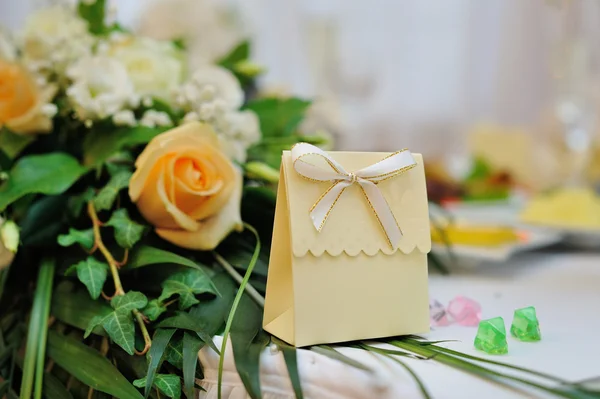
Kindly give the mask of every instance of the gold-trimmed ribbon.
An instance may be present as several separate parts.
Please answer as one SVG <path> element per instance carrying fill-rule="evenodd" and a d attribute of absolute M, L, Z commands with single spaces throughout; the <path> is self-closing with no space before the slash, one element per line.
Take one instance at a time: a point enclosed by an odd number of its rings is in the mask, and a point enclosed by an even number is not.
<path fill-rule="evenodd" d="M 417 165 L 410 151 L 405 149 L 394 153 L 376 163 L 354 172 L 348 172 L 326 152 L 308 143 L 298 143 L 291 150 L 294 169 L 303 177 L 316 182 L 332 182 L 331 186 L 322 194 L 309 211 L 313 224 L 318 231 L 322 229 L 335 205 L 340 198 L 345 189 L 354 184 L 358 184 L 361 190 L 374 213 L 384 233 L 391 248 L 395 250 L 403 234 L 386 200 L 377 185 L 383 181 L 397 176 Z M 304 158 L 311 155 L 322 157 L 329 167 L 320 166 L 307 162 Z"/>

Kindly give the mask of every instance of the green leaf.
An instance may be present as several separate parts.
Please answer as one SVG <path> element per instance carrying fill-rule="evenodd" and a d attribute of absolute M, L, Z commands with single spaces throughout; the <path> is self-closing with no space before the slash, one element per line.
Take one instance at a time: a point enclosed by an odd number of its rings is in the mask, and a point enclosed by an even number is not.
<path fill-rule="evenodd" d="M 234 65 L 240 62 L 248 59 L 250 55 L 250 44 L 248 40 L 245 40 L 240 43 L 227 55 L 217 62 L 217 64 L 224 67 L 228 69 L 233 69 Z"/>
<path fill-rule="evenodd" d="M 90 256 L 87 259 L 80 262 L 76 265 L 76 269 L 78 278 L 87 288 L 92 299 L 98 299 L 100 295 L 107 277 L 108 267 L 106 263 L 98 261 L 94 257 Z"/>
<path fill-rule="evenodd" d="M 94 205 L 97 210 L 107 210 L 111 209 L 120 190 L 128 187 L 130 179 L 133 174 L 129 171 L 125 170 L 119 172 L 113 176 L 111 178 L 105 187 L 100 190 L 100 191 L 94 199 Z"/>
<path fill-rule="evenodd" d="M 182 367 L 184 383 L 184 389 L 188 398 L 194 397 L 194 386 L 196 369 L 198 361 L 198 353 L 204 344 L 204 342 L 199 339 L 195 335 L 185 332 L 183 338 L 183 361 Z"/>
<path fill-rule="evenodd" d="M 191 308 L 189 314 L 210 337 L 214 336 L 222 327 L 232 306 L 236 291 L 236 287 L 230 276 L 226 272 L 222 272 L 215 275 L 212 280 L 220 295 L 209 301 L 204 302 Z"/>
<path fill-rule="evenodd" d="M 0 190 L 0 211 L 5 210 L 7 206 L 22 197 L 28 194 L 37 193 L 48 195 L 56 195 L 64 192 L 88 170 L 81 166 L 76 159 L 69 155 L 62 153 L 51 153 L 43 155 L 34 155 L 23 157 L 14 165 L 9 174 L 9 179 L 4 184 Z"/>
<path fill-rule="evenodd" d="M 94 389 L 111 395 L 121 399 L 140 399 L 143 397 L 136 388 L 132 385 L 126 379 L 111 362 L 97 351 L 77 340 L 65 336 L 51 330 L 48 336 L 48 347 L 47 354 L 51 358 L 61 367 L 78 380 Z"/>
<path fill-rule="evenodd" d="M 95 191 L 92 187 L 88 187 L 86 191 L 77 195 L 73 195 L 69 200 L 68 209 L 69 215 L 74 219 L 78 218 L 83 210 L 86 206 L 89 201 L 93 199 L 95 195 Z"/>
<path fill-rule="evenodd" d="M 66 247 L 70 246 L 77 243 L 87 250 L 91 250 L 94 244 L 94 233 L 92 228 L 85 230 L 78 230 L 70 227 L 68 234 L 59 235 L 57 240 L 59 245 Z"/>
<path fill-rule="evenodd" d="M 45 371 L 44 376 L 44 381 L 43 385 L 44 389 L 44 395 L 46 399 L 73 399 L 73 397 L 63 384 L 53 375 Z"/>
<path fill-rule="evenodd" d="M 262 310 L 248 295 L 244 294 L 239 304 L 231 329 L 231 340 L 236 368 L 244 385 L 250 396 L 254 399 L 261 398 L 260 377 L 260 367 L 259 362 L 261 352 L 269 342 L 270 338 L 262 329 Z"/>
<path fill-rule="evenodd" d="M 111 305 L 115 310 L 117 312 L 130 312 L 135 309 L 141 309 L 145 307 L 148 303 L 146 296 L 140 292 L 134 291 L 130 291 L 123 295 L 119 296 L 115 296 L 111 301 Z"/>
<path fill-rule="evenodd" d="M 102 301 L 95 301 L 91 299 L 88 293 L 83 290 L 70 291 L 65 289 L 59 284 L 52 298 L 52 307 L 51 312 L 54 317 L 62 322 L 80 329 L 84 330 L 89 326 L 90 322 L 93 318 L 98 316 L 103 318 L 112 311 L 111 307 L 106 304 Z M 99 335 L 104 335 L 102 328 L 97 328 L 90 332 Z"/>
<path fill-rule="evenodd" d="M 196 269 L 193 269 L 174 274 L 164 281 L 162 285 L 163 290 L 158 301 L 164 301 L 174 295 L 179 295 L 179 309 L 184 310 L 199 302 L 195 297 L 196 294 L 211 293 L 216 295 L 217 291 L 210 278 L 205 272 Z"/>
<path fill-rule="evenodd" d="M 135 327 L 132 314 L 129 312 L 120 312 L 114 311 L 102 319 L 102 325 L 105 330 L 111 339 L 130 355 L 134 355 L 135 345 Z"/>
<path fill-rule="evenodd" d="M 84 157 L 83 164 L 88 167 L 97 166 L 122 149 L 148 143 L 151 139 L 168 129 L 163 127 L 157 128 L 152 128 L 140 126 L 133 128 L 129 128 L 117 129 L 109 131 L 101 130 L 96 130 L 89 133 L 86 138 L 83 145 Z"/>
<path fill-rule="evenodd" d="M 114 212 L 106 224 L 106 225 L 114 228 L 115 238 L 118 244 L 123 248 L 129 249 L 133 247 L 136 242 L 140 240 L 144 231 L 145 227 L 138 223 L 131 220 L 126 209 L 122 208 Z"/>
<path fill-rule="evenodd" d="M 166 348 L 176 330 L 174 329 L 160 329 L 159 327 L 156 331 L 152 340 L 152 345 L 148 353 L 149 362 L 148 363 L 148 370 L 146 380 L 150 383 L 145 385 L 145 389 L 144 391 L 145 397 L 148 397 L 150 390 L 155 378 L 156 372 L 160 367 L 163 355 Z"/>
<path fill-rule="evenodd" d="M 83 1 L 79 2 L 78 9 L 79 14 L 82 18 L 88 22 L 88 28 L 91 34 L 100 35 L 106 32 L 105 19 L 105 0 L 92 0 L 90 1 Z"/>
<path fill-rule="evenodd" d="M 184 312 L 177 312 L 177 314 L 162 321 L 158 325 L 159 328 L 174 328 L 190 330 L 196 332 L 199 337 L 212 349 L 217 353 L 219 352 L 212 339 L 212 334 L 205 329 L 203 324 L 200 320 L 193 317 L 189 314 Z"/>
<path fill-rule="evenodd" d="M 167 309 L 167 307 L 161 303 L 158 299 L 154 299 L 149 301 L 147 305 L 143 310 L 143 314 L 151 321 L 156 321 Z"/>
<path fill-rule="evenodd" d="M 272 337 L 273 342 L 279 347 L 283 354 L 286 365 L 290 379 L 296 398 L 297 399 L 303 399 L 303 395 L 301 386 L 301 382 L 298 370 L 297 357 L 296 348 L 274 337 Z"/>
<path fill-rule="evenodd" d="M 180 377 L 176 375 L 170 374 L 156 374 L 153 385 L 161 392 L 170 398 L 179 399 L 181 396 L 181 384 Z M 137 387 L 141 388 L 146 386 L 146 379 L 142 378 L 134 381 L 133 384 Z"/>
<path fill-rule="evenodd" d="M 27 336 L 27 340 L 25 356 L 23 368 L 23 376 L 21 382 L 21 397 L 41 399 L 42 391 L 43 373 L 45 361 L 47 330 L 48 331 L 47 325 L 49 316 L 55 267 L 55 261 L 46 259 L 42 261 L 38 275 L 37 283 Z"/>
<path fill-rule="evenodd" d="M 11 159 L 13 159 L 31 143 L 35 140 L 35 135 L 19 135 L 8 130 L 5 128 L 0 130 L 0 149 L 5 154 Z"/>
<path fill-rule="evenodd" d="M 181 369 L 183 365 L 183 337 L 176 337 L 171 339 L 165 351 L 164 359 L 169 363 L 174 366 L 178 369 Z"/>
<path fill-rule="evenodd" d="M 24 246 L 55 246 L 57 236 L 63 229 L 65 208 L 67 208 L 67 197 L 62 195 L 57 196 L 49 196 L 41 198 L 28 207 L 27 213 L 20 223 L 21 231 L 21 239 Z"/>
<path fill-rule="evenodd" d="M 290 98 L 286 99 L 276 98 L 264 98 L 255 100 L 247 104 L 244 108 L 254 111 L 257 115 L 260 121 L 261 131 L 264 138 L 285 136 L 289 136 L 295 133 L 297 127 L 304 118 L 307 109 L 312 102 L 296 98 Z"/>
<path fill-rule="evenodd" d="M 218 396 L 221 396 L 224 356 L 228 338 L 230 331 L 236 367 L 247 391 L 252 398 L 260 398 L 259 357 L 260 351 L 268 342 L 268 336 L 262 330 L 262 310 L 256 310 L 257 305 L 250 300 L 245 290 L 260 253 L 261 243 L 258 233 L 252 226 L 245 224 L 245 228 L 253 233 L 256 239 L 256 246 L 246 272 L 235 297 L 227 318 L 222 341 L 218 369 L 217 382 Z M 241 308 L 239 313 L 236 311 Z"/>
<path fill-rule="evenodd" d="M 134 250 L 126 266 L 126 269 L 132 269 L 156 264 L 167 263 L 175 264 L 197 269 L 203 272 L 203 269 L 194 262 L 184 257 L 174 253 L 160 249 L 148 246 L 140 246 Z"/>

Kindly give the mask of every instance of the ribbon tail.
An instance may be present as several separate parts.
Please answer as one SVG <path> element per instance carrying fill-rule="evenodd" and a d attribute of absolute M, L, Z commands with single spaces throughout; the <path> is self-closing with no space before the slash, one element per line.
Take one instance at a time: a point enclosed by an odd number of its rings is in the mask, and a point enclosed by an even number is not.
<path fill-rule="evenodd" d="M 364 180 L 360 182 L 360 186 L 382 229 L 385 234 L 389 244 L 392 249 L 396 249 L 402 236 L 401 230 L 387 202 L 378 187 L 374 183 Z"/>
<path fill-rule="evenodd" d="M 343 192 L 351 183 L 343 181 L 338 181 L 334 183 L 326 190 L 312 207 L 310 211 L 310 216 L 312 220 L 314 227 L 320 232 L 336 203 L 339 199 Z"/>

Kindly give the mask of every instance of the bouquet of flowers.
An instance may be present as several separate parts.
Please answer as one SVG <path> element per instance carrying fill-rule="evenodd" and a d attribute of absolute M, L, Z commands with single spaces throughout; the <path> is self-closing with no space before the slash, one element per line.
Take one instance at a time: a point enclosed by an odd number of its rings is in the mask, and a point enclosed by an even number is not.
<path fill-rule="evenodd" d="M 0 230 L 0 397 L 20 391 L 23 398 L 49 391 L 48 397 L 91 396 L 95 391 L 121 398 L 141 398 L 139 387 L 147 394 L 180 397 L 183 386 L 187 396 L 192 397 L 196 379 L 203 377 L 197 362 L 197 351 L 207 344 L 217 351 L 211 336 L 230 332 L 238 367 L 259 362 L 257 350 L 266 344 L 261 326 L 265 273 L 274 209 L 274 191 L 282 151 L 300 140 L 323 145 L 324 137 L 302 135 L 299 126 L 311 102 L 298 98 L 258 97 L 254 78 L 263 71 L 249 60 L 249 44 L 243 41 L 224 58 L 195 70 L 187 68 L 185 42 L 150 39 L 106 22 L 104 0 L 82 2 L 75 8 L 53 6 L 31 15 L 19 36 L 0 35 L 0 148 L 2 224 Z M 248 281 L 252 267 L 256 266 L 256 277 Z"/>

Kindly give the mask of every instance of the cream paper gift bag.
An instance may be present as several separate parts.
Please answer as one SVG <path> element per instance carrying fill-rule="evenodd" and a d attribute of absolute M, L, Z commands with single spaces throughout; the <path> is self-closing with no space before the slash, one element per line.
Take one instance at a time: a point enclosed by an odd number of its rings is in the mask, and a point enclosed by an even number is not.
<path fill-rule="evenodd" d="M 291 344 L 298 346 L 429 332 L 429 311 L 427 265 L 427 254 L 431 248 L 428 209 L 423 161 L 420 154 L 340 152 L 325 153 L 308 144 L 303 143 L 283 153 L 276 208 L 263 323 L 265 330 Z M 412 165 L 402 165 L 394 172 L 378 173 L 375 184 L 367 183 L 357 175 L 367 175 L 382 164 L 402 157 Z M 383 204 L 376 202 L 383 197 L 389 206 L 387 215 Z M 323 181 L 334 174 L 340 178 Z M 307 173 L 302 176 L 295 168 Z M 399 227 L 397 236 L 393 225 Z M 385 217 L 391 216 L 392 224 Z"/>

